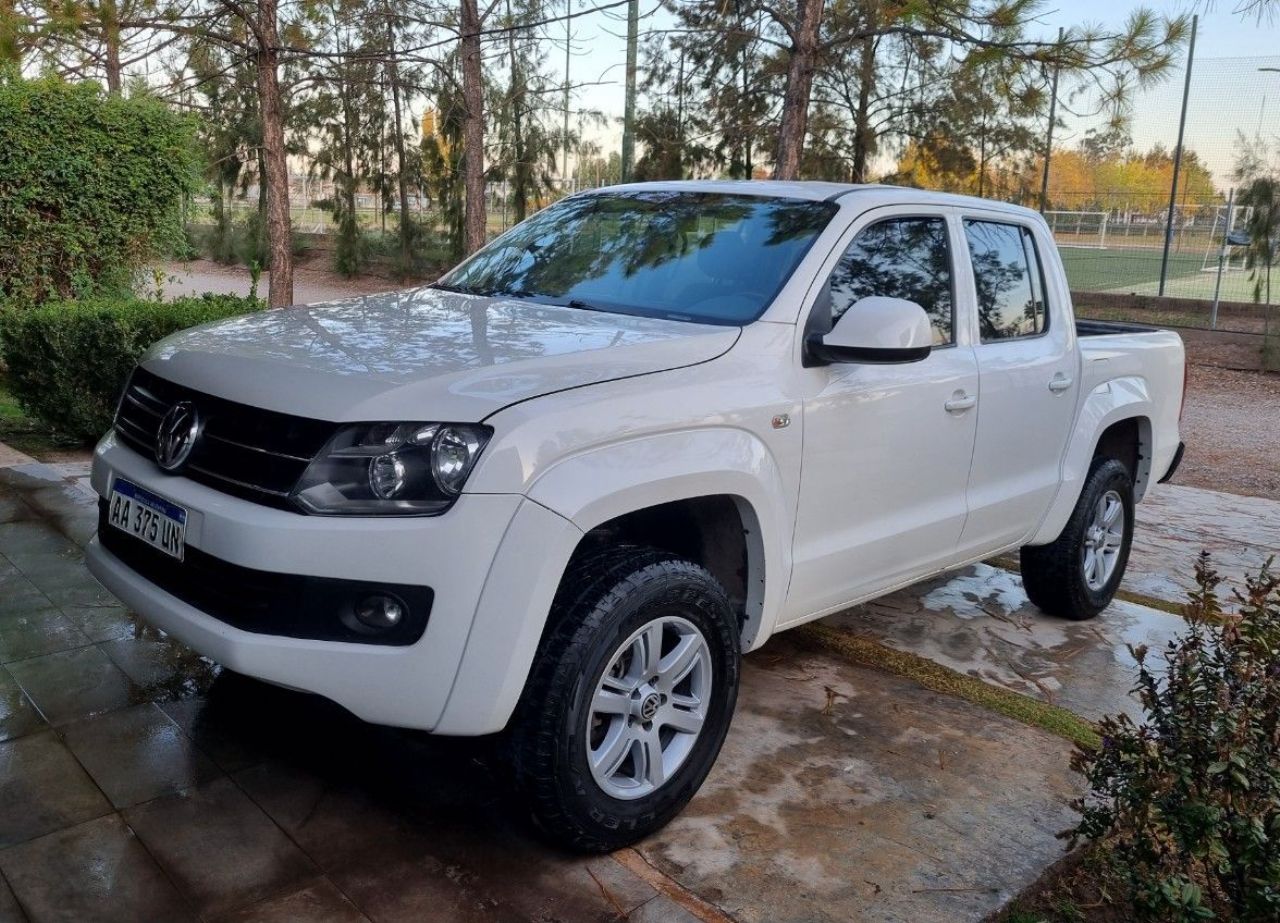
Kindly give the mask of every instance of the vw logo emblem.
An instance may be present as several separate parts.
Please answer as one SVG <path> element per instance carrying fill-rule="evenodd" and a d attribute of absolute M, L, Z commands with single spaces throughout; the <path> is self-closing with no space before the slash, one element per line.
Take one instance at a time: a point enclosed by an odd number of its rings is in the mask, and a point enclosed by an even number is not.
<path fill-rule="evenodd" d="M 171 407 L 161 419 L 156 437 L 155 454 L 157 464 L 166 472 L 175 472 L 186 462 L 195 444 L 200 428 L 200 418 L 194 405 L 188 401 L 180 401 Z"/>

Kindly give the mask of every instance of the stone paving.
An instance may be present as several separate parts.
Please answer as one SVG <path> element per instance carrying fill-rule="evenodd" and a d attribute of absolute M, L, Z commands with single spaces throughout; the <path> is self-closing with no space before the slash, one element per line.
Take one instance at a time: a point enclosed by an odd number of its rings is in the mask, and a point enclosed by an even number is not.
<path fill-rule="evenodd" d="M 1137 524 L 1131 557 L 1123 586 L 1140 594 L 1176 602 L 1185 602 L 1185 593 L 1194 586 L 1193 562 L 1202 550 L 1209 550 L 1213 564 L 1232 585 L 1240 586 L 1245 573 L 1257 574 L 1269 557 L 1280 557 L 1280 501 L 1235 495 L 1192 487 L 1167 484 L 1155 486 L 1137 509 Z"/>
<path fill-rule="evenodd" d="M 0 920 L 508 920 L 979 921 L 1058 858 L 1077 782 L 1066 767 L 1069 745 L 1060 739 L 897 677 L 799 649 L 783 635 L 746 661 L 738 715 L 709 783 L 680 818 L 635 849 L 589 860 L 556 853 L 532 837 L 494 766 L 489 742 L 440 739 L 366 725 L 321 699 L 273 688 L 222 670 L 139 621 L 96 585 L 83 568 L 80 547 L 92 534 L 96 509 L 81 466 L 48 467 L 17 456 L 0 470 Z M 1093 716 L 1125 707 L 1130 673 L 1124 643 L 1161 640 L 1178 627 L 1178 617 L 1125 603 L 1084 625 L 1057 623 L 1027 606 L 1015 574 L 982 565 L 833 617 L 828 622 Z M 1224 501 L 1220 533 L 1230 566 L 1247 566 L 1260 551 L 1244 531 L 1231 532 L 1235 506 Z M 1154 544 L 1134 570 L 1157 575 L 1165 551 Z"/>
<path fill-rule="evenodd" d="M 1141 643 L 1158 651 L 1183 628 L 1182 619 L 1167 612 L 1118 600 L 1095 620 L 1077 623 L 1046 617 L 1027 600 L 1018 574 L 985 563 L 929 581 L 831 617 L 827 622 L 1001 686 L 1057 704 L 1091 719 L 1122 711 L 1137 715 L 1138 703 L 1130 694 L 1134 664 L 1127 647 Z M 1231 586 L 1238 586 L 1246 573 L 1256 573 L 1269 556 L 1280 555 L 1280 502 L 1161 484 L 1139 506 L 1133 553 L 1121 588 L 1171 603 L 1183 603 L 1194 582 L 1194 562 L 1202 549 L 1210 551 L 1214 563 Z"/>

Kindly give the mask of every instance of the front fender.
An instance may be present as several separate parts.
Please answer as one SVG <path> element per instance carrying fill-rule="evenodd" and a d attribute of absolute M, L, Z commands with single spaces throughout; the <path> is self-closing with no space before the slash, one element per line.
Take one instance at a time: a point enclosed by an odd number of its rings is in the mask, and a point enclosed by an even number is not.
<path fill-rule="evenodd" d="M 1103 432 L 1116 422 L 1137 418 L 1145 445 L 1140 454 L 1139 471 L 1135 486 L 1135 499 L 1140 499 L 1152 462 L 1150 448 L 1150 421 L 1157 411 L 1146 379 L 1138 376 L 1127 376 L 1109 380 L 1097 386 L 1084 400 L 1063 459 L 1059 489 L 1039 528 L 1027 544 L 1042 545 L 1054 541 L 1065 526 L 1076 504 L 1093 459 L 1095 449 Z"/>
<path fill-rule="evenodd" d="M 748 525 L 748 546 L 752 553 L 753 577 L 764 585 L 756 612 L 751 612 L 742 639 L 747 650 L 758 648 L 768 637 L 784 600 L 791 571 L 790 526 L 793 520 L 781 471 L 770 449 L 756 436 L 742 428 L 720 427 L 664 433 L 610 444 L 571 457 L 551 467 L 532 484 L 528 497 L 563 516 L 585 533 L 623 514 L 675 501 L 713 495 L 732 496 L 748 508 L 743 518 Z"/>
<path fill-rule="evenodd" d="M 722 428 L 661 434 L 614 443 L 567 457 L 536 478 L 503 540 L 486 581 L 455 683 L 435 733 L 478 734 L 502 730 L 515 709 L 530 669 L 562 574 L 584 533 L 616 517 L 659 504 L 708 495 L 732 495 L 749 505 L 759 534 L 755 537 L 762 560 L 763 595 L 758 625 L 748 645 L 756 648 L 766 640 L 784 598 L 790 571 L 790 554 L 782 478 L 771 454 L 761 441 L 744 430 Z"/>

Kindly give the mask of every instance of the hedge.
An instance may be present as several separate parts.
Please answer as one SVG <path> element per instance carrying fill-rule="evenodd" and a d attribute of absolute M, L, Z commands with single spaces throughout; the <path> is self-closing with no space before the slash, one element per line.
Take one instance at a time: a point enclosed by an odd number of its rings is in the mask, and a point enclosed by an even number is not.
<path fill-rule="evenodd" d="M 262 303 L 256 299 L 207 294 L 166 303 L 129 298 L 47 303 L 37 307 L 11 308 L 0 311 L 0 353 L 8 370 L 9 387 L 25 411 L 61 435 L 89 444 L 109 429 L 117 400 L 131 369 L 150 345 L 181 329 L 261 309 Z"/>
<path fill-rule="evenodd" d="M 105 295 L 128 295 L 136 274 L 186 240 L 181 223 L 181 202 L 198 187 L 199 175 L 194 121 L 145 96 L 107 97 L 96 83 L 70 84 L 51 77 L 25 81 L 10 69 L 0 68 L 0 298 L 32 302 Z"/>

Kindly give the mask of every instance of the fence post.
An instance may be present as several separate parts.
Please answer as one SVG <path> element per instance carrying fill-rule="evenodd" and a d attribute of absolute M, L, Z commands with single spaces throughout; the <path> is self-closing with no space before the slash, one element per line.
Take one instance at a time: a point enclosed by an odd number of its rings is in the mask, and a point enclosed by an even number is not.
<path fill-rule="evenodd" d="M 1232 229 L 1233 217 L 1234 186 L 1229 191 L 1223 238 L 1219 253 L 1217 273 L 1211 315 L 1211 329 L 1216 329 L 1221 286 L 1229 244 L 1229 237 Z"/>
<path fill-rule="evenodd" d="M 1196 38 L 1198 27 L 1198 15 L 1193 15 L 1189 45 L 1177 142 L 1174 155 L 1173 169 L 1162 256 L 1158 295 L 1163 296 L 1165 292 L 1169 256 L 1172 239 L 1179 171 L 1182 157 L 1185 127 Z"/>

